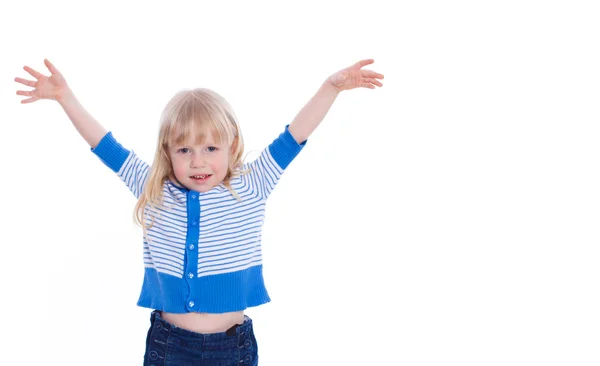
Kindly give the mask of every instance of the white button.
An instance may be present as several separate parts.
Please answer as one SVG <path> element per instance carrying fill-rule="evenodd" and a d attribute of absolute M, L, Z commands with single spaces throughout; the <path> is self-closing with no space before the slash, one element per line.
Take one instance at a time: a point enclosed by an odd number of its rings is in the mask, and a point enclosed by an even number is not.
<path fill-rule="evenodd" d="M 194 199 L 196 198 L 196 195 L 192 194 L 194 195 L 191 195 L 191 198 Z"/>
<path fill-rule="evenodd" d="M 188 276 L 190 279 L 194 277 L 194 274 L 190 272 L 188 275 Z"/>
<path fill-rule="evenodd" d="M 190 244 L 189 247 L 190 250 L 192 250 L 196 247 L 192 244 Z"/>
<path fill-rule="evenodd" d="M 190 307 L 194 307 L 194 305 L 195 305 L 193 301 L 189 301 L 189 303 L 188 303 Z"/>

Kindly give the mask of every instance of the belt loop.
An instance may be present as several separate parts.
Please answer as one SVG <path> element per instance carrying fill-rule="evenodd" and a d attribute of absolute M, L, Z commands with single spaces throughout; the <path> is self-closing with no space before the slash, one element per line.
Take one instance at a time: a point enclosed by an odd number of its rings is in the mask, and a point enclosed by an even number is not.
<path fill-rule="evenodd" d="M 238 324 L 235 324 L 227 330 L 226 333 L 227 336 L 232 336 L 236 335 L 236 331 L 239 326 Z"/>

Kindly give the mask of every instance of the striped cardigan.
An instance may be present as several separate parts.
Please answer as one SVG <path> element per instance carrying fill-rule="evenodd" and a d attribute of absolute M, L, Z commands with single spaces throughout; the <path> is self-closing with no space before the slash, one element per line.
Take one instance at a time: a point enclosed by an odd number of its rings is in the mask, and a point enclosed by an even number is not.
<path fill-rule="evenodd" d="M 243 166 L 249 173 L 232 179 L 231 186 L 242 199 L 238 202 L 223 184 L 203 193 L 177 186 L 167 180 L 163 187 L 164 206 L 153 211 L 154 224 L 147 232 L 147 239 L 143 241 L 145 273 L 140 296 L 137 305 L 173 313 L 199 312 L 218 313 L 244 310 L 248 307 L 257 306 L 270 301 L 262 276 L 261 233 L 264 220 L 266 200 L 286 168 L 307 142 L 298 144 L 286 128 L 261 154 L 257 159 Z M 119 176 L 138 199 L 142 192 L 151 167 L 134 153 L 121 146 L 109 131 L 92 151 Z"/>

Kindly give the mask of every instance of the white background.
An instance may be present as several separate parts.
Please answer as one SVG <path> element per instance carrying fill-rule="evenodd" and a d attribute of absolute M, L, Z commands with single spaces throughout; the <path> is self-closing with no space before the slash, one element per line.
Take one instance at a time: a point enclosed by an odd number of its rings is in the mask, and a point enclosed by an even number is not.
<path fill-rule="evenodd" d="M 246 311 L 254 319 L 262 366 L 301 365 L 600 365 L 600 170 L 600 71 L 600 14 L 592 1 L 468 1 L 370 2 L 340 1 L 263 2 L 177 1 L 161 6 L 130 2 L 30 1 L 0 5 L 1 181 L 2 202 L 0 275 L 2 299 L 0 303 L 1 363 L 13 365 L 141 365 L 150 311 L 136 306 L 143 274 L 141 236 L 131 220 L 135 199 L 123 184 L 90 152 L 56 102 L 43 101 L 21 106 L 14 77 L 25 77 L 24 64 L 44 72 L 43 58 L 53 61 L 87 109 L 128 147 L 150 162 L 153 157 L 159 115 L 168 99 L 181 88 L 210 87 L 225 96 L 237 112 L 251 157 L 277 136 L 330 74 L 363 58 L 375 58 L 370 68 L 386 75 L 383 89 L 344 91 L 296 161 L 291 164 L 269 201 L 263 239 L 265 279 L 273 302 Z"/>

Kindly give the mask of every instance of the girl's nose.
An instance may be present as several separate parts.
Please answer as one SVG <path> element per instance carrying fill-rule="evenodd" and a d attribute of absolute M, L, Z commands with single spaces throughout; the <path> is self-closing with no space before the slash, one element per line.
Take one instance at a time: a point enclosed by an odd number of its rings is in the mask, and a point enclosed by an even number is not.
<path fill-rule="evenodd" d="M 200 154 L 193 154 L 191 158 L 190 166 L 194 168 L 202 167 L 205 166 L 206 163 L 204 157 Z"/>

